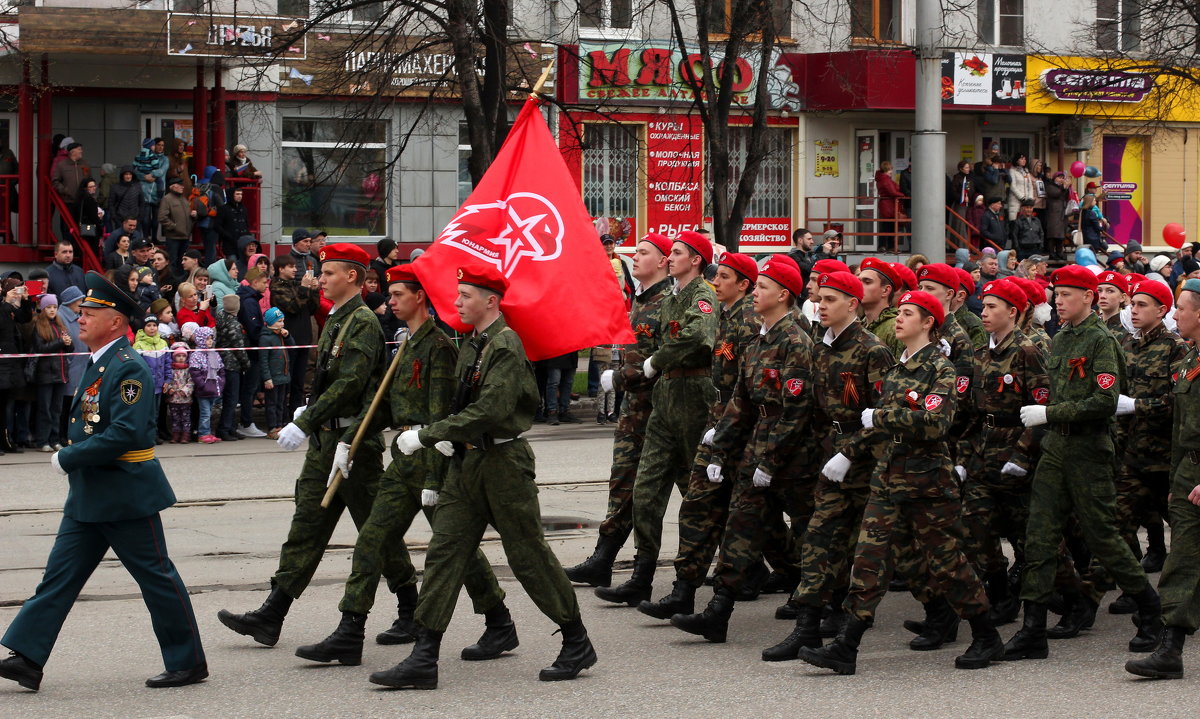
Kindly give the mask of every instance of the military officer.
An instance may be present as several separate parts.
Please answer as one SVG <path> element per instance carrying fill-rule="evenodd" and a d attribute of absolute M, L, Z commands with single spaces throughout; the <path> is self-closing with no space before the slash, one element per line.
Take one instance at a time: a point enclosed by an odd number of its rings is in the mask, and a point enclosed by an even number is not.
<path fill-rule="evenodd" d="M 395 688 L 435 689 L 438 682 L 438 661 L 442 635 L 449 622 L 466 574 L 488 524 L 497 530 L 513 573 L 539 609 L 560 627 L 564 642 L 556 661 L 538 675 L 542 681 L 571 680 L 598 659 L 583 624 L 574 590 L 544 538 L 534 472 L 534 456 L 527 440 L 519 436 L 530 428 L 539 400 L 533 370 L 519 337 L 506 323 L 499 308 L 509 283 L 496 267 L 479 265 L 459 268 L 456 306 L 462 322 L 475 328 L 458 361 L 459 392 L 452 414 L 423 428 L 405 430 L 396 440 L 401 453 L 434 452 L 439 442 L 453 442 L 454 455 L 439 497 L 415 617 L 419 630 L 412 654 L 393 668 L 371 674 L 370 682 Z"/>
<path fill-rule="evenodd" d="M 874 335 L 897 357 L 904 352 L 904 346 L 895 338 L 894 325 L 897 310 L 894 304 L 897 294 L 902 292 L 900 276 L 892 264 L 869 256 L 861 262 L 858 276 L 863 287 L 863 295 L 861 307 L 863 327 Z"/>
<path fill-rule="evenodd" d="M 71 405 L 67 446 L 50 456 L 53 470 L 68 477 L 69 489 L 60 526 L 42 578 L 33 597 L 25 602 L 0 641 L 13 655 L 0 662 L 0 675 L 37 692 L 44 670 L 63 623 L 83 587 L 110 547 L 138 584 L 159 643 L 166 671 L 145 681 L 148 688 L 175 687 L 202 682 L 208 675 L 206 660 L 186 586 L 168 556 L 160 512 L 177 501 L 155 455 L 154 381 L 147 365 L 126 339 L 130 317 L 143 314 L 135 299 L 93 271 L 84 278 L 88 292 L 81 305 L 79 323 L 80 339 L 91 352 Z"/>

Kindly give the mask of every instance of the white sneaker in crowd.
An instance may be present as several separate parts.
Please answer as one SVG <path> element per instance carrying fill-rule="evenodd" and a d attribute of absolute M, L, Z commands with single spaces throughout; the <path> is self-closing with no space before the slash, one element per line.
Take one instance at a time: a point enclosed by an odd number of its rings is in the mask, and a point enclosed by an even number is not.
<path fill-rule="evenodd" d="M 254 438 L 259 438 L 266 437 L 266 433 L 257 428 L 255 424 L 251 423 L 249 426 L 240 427 L 236 430 L 237 434 L 243 437 Z"/>

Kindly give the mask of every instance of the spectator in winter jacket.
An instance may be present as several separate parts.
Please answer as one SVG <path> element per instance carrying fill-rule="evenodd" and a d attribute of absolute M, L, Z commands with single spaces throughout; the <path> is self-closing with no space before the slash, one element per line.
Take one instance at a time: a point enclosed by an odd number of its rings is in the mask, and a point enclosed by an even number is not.
<path fill-rule="evenodd" d="M 311 252 L 312 237 L 307 229 L 298 228 L 291 233 L 292 247 L 290 254 L 296 261 L 298 267 L 297 275 L 302 276 L 311 270 L 314 275 L 319 268 L 319 263 Z M 298 343 L 305 344 L 298 339 Z"/>
<path fill-rule="evenodd" d="M 219 228 L 221 208 L 225 205 L 224 176 L 215 166 L 207 166 L 202 180 L 196 186 L 197 194 L 192 200 L 192 208 L 197 211 L 196 224 L 199 228 L 204 248 L 204 256 L 206 264 L 215 261 L 217 244 L 220 238 Z"/>
<path fill-rule="evenodd" d="M 176 318 L 181 327 L 186 322 L 195 322 L 198 326 L 215 327 L 215 318 L 210 309 L 211 300 L 207 297 L 201 297 L 199 291 L 195 285 L 185 282 L 179 286 L 177 294 L 180 305 L 176 314 Z"/>
<path fill-rule="evenodd" d="M 320 293 L 317 279 L 310 275 L 297 275 L 298 267 L 295 257 L 291 254 L 278 257 L 273 262 L 275 274 L 271 284 L 272 305 L 284 311 L 285 326 L 296 345 L 313 345 L 313 318 L 319 306 Z M 289 410 L 293 410 L 304 404 L 304 392 L 309 353 L 307 349 L 291 350 L 291 362 L 292 378 L 289 391 Z"/>
<path fill-rule="evenodd" d="M 75 142 L 67 146 L 65 158 L 54 167 L 51 176 L 51 181 L 54 188 L 65 202 L 69 205 L 77 201 L 81 184 L 83 180 L 91 175 L 91 170 L 83 161 L 84 149 L 80 143 Z"/>
<path fill-rule="evenodd" d="M 1039 253 L 1043 250 L 1045 243 L 1045 238 L 1042 224 L 1034 214 L 1034 201 L 1026 200 L 1021 204 L 1020 213 L 1014 223 L 1013 234 L 1016 247 L 1017 258 L 1022 260 Z"/>
<path fill-rule="evenodd" d="M 168 342 L 160 336 L 158 318 L 152 314 L 144 319 L 142 329 L 138 330 L 132 347 L 139 352 L 149 368 L 153 387 L 154 417 L 158 417 L 160 413 L 162 394 L 170 377 L 170 366 L 171 358 L 168 352 Z"/>
<path fill-rule="evenodd" d="M 235 434 L 238 402 L 240 395 L 243 374 L 250 370 L 252 366 L 247 352 L 243 349 L 247 344 L 247 335 L 244 326 L 238 321 L 237 316 L 240 310 L 240 298 L 235 294 L 229 294 L 221 299 L 221 310 L 217 314 L 217 346 L 224 348 L 240 348 L 223 352 L 227 370 L 225 377 L 227 381 L 223 393 L 222 412 L 217 436 L 225 440 L 238 440 L 239 436 Z M 247 407 L 245 411 L 248 416 L 251 407 Z"/>
<path fill-rule="evenodd" d="M 238 320 L 245 330 L 249 345 L 258 339 L 264 329 L 263 314 L 260 302 L 268 284 L 268 275 L 256 267 L 251 267 L 246 274 L 246 284 L 239 286 L 237 294 L 240 300 Z M 239 400 L 242 406 L 241 417 L 241 427 L 245 430 L 252 426 L 251 410 L 254 397 L 260 387 L 260 378 L 258 368 L 258 351 L 248 350 L 246 354 L 251 366 L 242 374 Z M 241 434 L 254 435 L 262 430 L 248 432 L 242 431 Z"/>
<path fill-rule="evenodd" d="M 36 359 L 33 383 L 36 395 L 36 420 L 34 424 L 32 442 L 43 452 L 50 452 L 61 448 L 59 436 L 62 386 L 69 380 L 69 358 L 62 353 L 73 351 L 74 342 L 62 320 L 58 316 L 58 299 L 53 293 L 41 296 L 38 305 L 39 311 L 34 320 L 31 336 L 31 351 L 36 354 L 50 355 Z"/>
<path fill-rule="evenodd" d="M 180 258 L 190 242 L 194 222 L 198 213 L 191 205 L 184 193 L 184 183 L 180 177 L 170 177 L 167 182 L 168 191 L 159 204 L 158 221 L 162 228 L 172 263 L 178 266 Z"/>
<path fill-rule="evenodd" d="M 987 209 L 983 214 L 980 226 L 980 232 L 985 244 L 988 240 L 995 244 L 997 248 L 1004 249 L 1008 244 L 1007 231 L 1002 213 L 1003 203 L 1002 199 L 998 197 L 990 197 L 987 201 Z"/>
<path fill-rule="evenodd" d="M 214 333 L 212 328 L 200 327 L 195 331 L 194 338 L 196 350 L 189 354 L 189 369 L 194 388 L 194 396 L 199 409 L 199 423 L 198 430 L 201 442 L 210 444 L 220 440 L 212 434 L 211 419 L 212 408 L 217 398 L 222 396 L 225 382 L 226 370 L 220 353 L 214 351 Z"/>
<path fill-rule="evenodd" d="M 284 314 L 278 307 L 270 307 L 264 315 L 264 326 L 258 342 L 259 346 L 274 348 L 259 351 L 260 378 L 265 391 L 266 425 L 268 429 L 267 436 L 272 439 L 277 439 L 279 430 L 291 420 L 291 411 L 288 406 L 288 392 L 291 374 L 290 365 L 290 348 L 295 344 L 285 327 Z"/>
<path fill-rule="evenodd" d="M 150 313 L 156 317 L 158 324 L 158 335 L 169 345 L 174 343 L 178 338 L 179 332 L 172 303 L 162 297 L 151 304 Z"/>
<path fill-rule="evenodd" d="M 233 147 L 232 153 L 227 162 L 231 177 L 254 179 L 261 179 L 262 173 L 256 169 L 248 157 L 247 152 L 247 146 L 238 144 Z"/>
<path fill-rule="evenodd" d="M 105 200 L 106 214 L 106 220 L 111 223 L 110 229 L 114 227 L 128 217 L 141 218 L 143 202 L 140 184 L 136 181 L 131 164 L 120 168 L 117 179 L 112 185 Z"/>
<path fill-rule="evenodd" d="M 86 286 L 84 280 L 84 273 L 81 267 L 74 263 L 75 253 L 73 244 L 68 241 L 60 241 L 56 244 L 54 261 L 46 269 L 48 279 L 46 292 L 55 295 L 62 295 L 67 288 L 73 286 L 86 293 Z"/>
<path fill-rule="evenodd" d="M 190 439 L 191 425 L 191 410 L 194 388 L 189 366 L 189 353 L 186 343 L 177 342 L 169 348 L 172 354 L 168 381 L 164 389 L 168 402 L 172 443 L 188 443 Z"/>
<path fill-rule="evenodd" d="M 238 268 L 238 277 L 245 277 L 250 266 L 249 261 L 251 257 L 260 253 L 260 246 L 257 239 L 250 235 L 244 235 L 238 238 L 236 260 Z"/>
<path fill-rule="evenodd" d="M 157 216 L 160 204 L 165 188 L 164 180 L 167 174 L 169 161 L 165 155 L 165 142 L 162 137 L 143 140 L 142 147 L 133 163 L 133 168 L 142 193 L 142 206 L 141 225 L 143 233 L 153 241 L 157 236 L 158 228 Z"/>
<path fill-rule="evenodd" d="M 212 263 L 208 266 L 209 280 L 209 285 L 212 289 L 212 299 L 218 303 L 226 294 L 236 294 L 240 273 L 234 257 L 226 257 Z"/>
<path fill-rule="evenodd" d="M 172 150 L 168 158 L 168 175 L 178 178 L 183 186 L 184 196 L 190 195 L 193 187 L 193 183 L 186 155 L 187 144 L 183 139 L 177 138 L 172 142 Z"/>
<path fill-rule="evenodd" d="M 218 215 L 215 222 L 218 231 L 223 255 L 232 256 L 237 254 L 237 242 L 240 237 L 251 234 L 247 208 L 244 202 L 244 190 L 238 188 L 225 192 L 228 200 L 218 211 Z"/>

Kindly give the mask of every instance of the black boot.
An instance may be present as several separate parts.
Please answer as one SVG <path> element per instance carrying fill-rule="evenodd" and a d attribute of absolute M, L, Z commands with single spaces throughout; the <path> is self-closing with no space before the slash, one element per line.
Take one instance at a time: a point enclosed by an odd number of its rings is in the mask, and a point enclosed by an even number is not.
<path fill-rule="evenodd" d="M 559 655 L 551 666 L 541 670 L 538 677 L 542 681 L 561 681 L 574 679 L 581 671 L 594 665 L 597 661 L 597 655 L 581 620 L 577 620 L 560 625 L 563 641 Z"/>
<path fill-rule="evenodd" d="M 378 634 L 375 639 L 376 643 L 383 645 L 391 645 L 411 643 L 415 641 L 418 627 L 413 620 L 413 616 L 418 598 L 418 591 L 415 584 L 403 587 L 396 593 L 397 599 L 398 613 L 397 618 L 389 629 Z"/>
<path fill-rule="evenodd" d="M 989 619 L 987 613 L 983 613 L 969 619 L 972 635 L 972 642 L 965 653 L 955 659 L 955 666 L 960 669 L 974 669 L 985 668 L 993 661 L 998 661 L 1003 657 L 1005 650 L 1003 641 Z"/>
<path fill-rule="evenodd" d="M 1186 630 L 1180 627 L 1172 626 L 1167 626 L 1162 633 L 1162 639 L 1156 650 L 1147 658 L 1136 660 L 1129 660 L 1125 666 L 1126 671 L 1137 676 L 1159 679 L 1181 679 L 1183 675 L 1182 650 L 1186 636 Z"/>
<path fill-rule="evenodd" d="M 1016 597 L 1012 594 L 1009 576 L 1005 570 L 1001 570 L 990 575 L 986 581 L 987 591 L 990 603 L 989 620 L 995 628 L 1015 621 L 1020 612 L 1020 604 Z"/>
<path fill-rule="evenodd" d="M 1042 659 L 1048 657 L 1048 643 L 1046 631 L 1046 617 L 1047 609 L 1045 604 L 1029 601 L 1025 601 L 1024 606 L 1024 619 L 1022 627 L 1004 646 L 1003 661 L 1011 661 L 1029 659 Z"/>
<path fill-rule="evenodd" d="M 638 606 L 638 610 L 642 613 L 657 619 L 667 620 L 676 614 L 690 614 L 694 612 L 694 604 L 696 588 L 685 580 L 677 579 L 673 584 L 672 592 L 656 602 L 642 601 Z"/>
<path fill-rule="evenodd" d="M 671 624 L 676 627 L 686 632 L 702 636 L 707 640 L 714 643 L 724 643 L 726 639 L 729 619 L 734 607 L 734 597 L 722 588 L 717 590 L 712 599 L 703 612 L 694 614 L 677 614 L 671 617 Z"/>
<path fill-rule="evenodd" d="M 789 598 L 789 601 L 777 608 L 774 615 L 776 620 L 781 620 L 794 621 L 798 618 L 800 605 Z M 818 619 L 819 622 L 819 614 Z"/>
<path fill-rule="evenodd" d="M 832 592 L 830 604 L 823 608 L 821 622 L 819 628 L 820 638 L 833 638 L 839 635 L 848 618 L 847 613 L 842 608 L 848 592 L 844 589 Z"/>
<path fill-rule="evenodd" d="M 1137 610 L 1137 605 L 1132 596 L 1124 593 L 1122 593 L 1118 598 L 1111 603 L 1108 608 L 1108 612 L 1115 615 L 1130 614 L 1134 614 Z"/>
<path fill-rule="evenodd" d="M 1129 643 L 1129 652 L 1151 652 L 1157 647 L 1163 630 L 1160 597 L 1149 583 L 1144 589 L 1133 597 L 1139 609 L 1133 618 L 1138 629 L 1135 636 Z"/>
<path fill-rule="evenodd" d="M 760 590 L 760 594 L 775 594 L 779 593 L 790 594 L 794 592 L 799 583 L 799 577 L 795 577 L 784 572 L 772 571 L 767 580 Z"/>
<path fill-rule="evenodd" d="M 252 637 L 256 642 L 268 646 L 274 646 L 278 641 L 283 622 L 294 600 L 277 586 L 272 586 L 271 592 L 259 609 L 242 614 L 235 614 L 223 609 L 218 612 L 218 619 L 227 627 L 238 633 Z"/>
<path fill-rule="evenodd" d="M 343 612 L 341 621 L 332 634 L 318 644 L 301 646 L 295 652 L 296 656 L 318 662 L 328 662 L 337 661 L 344 665 L 356 666 L 361 664 L 366 615 L 352 612 Z"/>
<path fill-rule="evenodd" d="M 788 661 L 798 659 L 802 648 L 815 649 L 821 647 L 822 642 L 818 630 L 820 619 L 820 609 L 813 606 L 799 605 L 795 628 L 783 641 L 762 651 L 762 661 Z"/>
<path fill-rule="evenodd" d="M 516 648 L 519 644 L 517 633 L 509 611 L 501 602 L 498 606 L 485 613 L 485 631 L 476 643 L 464 648 L 461 653 L 461 659 L 471 661 L 491 660 L 498 657 L 505 652 Z"/>
<path fill-rule="evenodd" d="M 616 556 L 626 540 L 628 533 L 623 535 L 600 535 L 593 554 L 581 563 L 564 570 L 567 576 L 573 583 L 586 584 L 591 586 L 606 587 L 611 586 L 612 567 Z"/>
<path fill-rule="evenodd" d="M 1056 625 L 1047 630 L 1047 638 L 1052 639 L 1067 639 L 1077 637 L 1082 630 L 1091 628 L 1094 624 L 1098 605 L 1088 598 L 1077 594 L 1064 596 L 1068 608 Z"/>
<path fill-rule="evenodd" d="M 747 571 L 746 577 L 741 586 L 734 595 L 735 601 L 756 601 L 769 579 L 771 572 L 761 560 Z"/>
<path fill-rule="evenodd" d="M 841 631 L 831 644 L 818 648 L 800 648 L 799 658 L 812 665 L 829 669 L 841 675 L 855 675 L 858 649 L 863 634 L 868 625 L 854 616 L 849 615 Z"/>
<path fill-rule="evenodd" d="M 373 673 L 368 677 L 371 683 L 399 689 L 419 689 L 430 690 L 438 688 L 438 663 L 442 633 L 419 628 L 412 652 L 404 661 L 390 669 Z"/>
<path fill-rule="evenodd" d="M 652 581 L 656 566 L 656 558 L 635 557 L 632 575 L 626 582 L 616 587 L 598 587 L 594 592 L 597 597 L 608 602 L 623 604 L 633 607 L 637 606 L 640 602 L 651 598 Z"/>
<path fill-rule="evenodd" d="M 925 619 L 922 624 L 923 632 L 908 643 L 911 650 L 918 651 L 929 651 L 941 648 L 943 644 L 956 641 L 960 620 L 945 599 L 939 596 L 924 605 L 925 611 Z"/>
<path fill-rule="evenodd" d="M 15 681 L 22 687 L 38 692 L 43 676 L 43 669 L 19 653 L 12 651 L 8 657 L 0 662 L 0 677 Z"/>
<path fill-rule="evenodd" d="M 1160 520 L 1155 520 L 1147 527 L 1148 545 L 1146 552 L 1141 561 L 1141 565 L 1146 573 L 1155 573 L 1161 571 L 1165 562 L 1166 554 L 1165 539 L 1163 525 Z"/>

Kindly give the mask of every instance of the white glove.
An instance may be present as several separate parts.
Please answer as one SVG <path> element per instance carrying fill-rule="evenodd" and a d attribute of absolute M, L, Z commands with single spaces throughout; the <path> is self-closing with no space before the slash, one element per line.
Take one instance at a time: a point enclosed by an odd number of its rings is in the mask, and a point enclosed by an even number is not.
<path fill-rule="evenodd" d="M 719 483 L 723 481 L 722 470 L 722 466 L 718 464 L 709 464 L 707 468 L 707 473 L 708 481 L 712 483 Z"/>
<path fill-rule="evenodd" d="M 652 357 L 647 357 L 643 363 L 643 373 L 647 379 L 651 379 L 657 375 L 657 371 L 652 364 Z"/>
<path fill-rule="evenodd" d="M 50 463 L 54 471 L 61 475 L 65 476 L 69 473 L 61 467 L 58 456 L 59 452 L 55 451 L 50 458 Z"/>
<path fill-rule="evenodd" d="M 821 474 L 831 481 L 837 483 L 844 481 L 846 475 L 851 465 L 851 461 L 844 454 L 839 452 L 829 459 L 821 470 Z"/>
<path fill-rule="evenodd" d="M 443 440 L 435 443 L 434 448 L 446 457 L 450 457 L 454 455 L 454 450 L 452 442 Z"/>
<path fill-rule="evenodd" d="M 293 421 L 299 419 L 302 414 L 306 411 L 308 405 L 304 405 L 296 408 L 293 414 Z"/>
<path fill-rule="evenodd" d="M 1032 427 L 1045 424 L 1047 423 L 1047 407 L 1039 405 L 1029 405 L 1021 408 L 1020 415 L 1022 423 L 1027 427 Z"/>
<path fill-rule="evenodd" d="M 335 453 L 330 473 L 327 480 L 327 488 L 331 485 L 335 475 L 340 469 L 343 479 L 348 478 L 350 473 L 352 463 L 349 458 L 350 445 L 344 442 L 338 442 Z"/>
<path fill-rule="evenodd" d="M 1135 410 L 1135 400 L 1132 398 L 1122 394 L 1119 395 L 1115 415 L 1118 416 L 1133 414 Z"/>
<path fill-rule="evenodd" d="M 703 436 L 701 442 L 702 445 L 712 447 L 715 436 L 715 427 L 707 430 Z"/>
<path fill-rule="evenodd" d="M 874 427 L 873 416 L 875 412 L 875 408 L 864 409 L 861 415 L 861 422 L 866 429 L 873 429 Z"/>
<path fill-rule="evenodd" d="M 1027 470 L 1011 462 L 1006 462 L 1001 471 L 1001 475 L 1020 477 L 1024 477 L 1028 474 Z"/>
<path fill-rule="evenodd" d="M 287 451 L 293 451 L 298 448 L 305 440 L 307 436 L 294 422 L 288 424 L 279 431 L 277 442 L 278 446 Z"/>
<path fill-rule="evenodd" d="M 614 391 L 613 378 L 613 369 L 603 371 L 600 377 L 600 386 L 603 392 Z"/>
<path fill-rule="evenodd" d="M 964 466 L 960 465 L 955 465 L 954 469 L 958 476 L 960 482 L 965 482 L 966 476 L 966 470 Z"/>
<path fill-rule="evenodd" d="M 762 488 L 769 487 L 772 479 L 772 476 L 764 471 L 760 468 L 756 468 L 752 478 L 752 482 L 755 487 Z"/>
<path fill-rule="evenodd" d="M 421 504 L 425 507 L 433 507 L 437 505 L 439 494 L 436 490 L 427 489 L 423 489 L 421 493 Z"/>
<path fill-rule="evenodd" d="M 397 445 L 401 452 L 407 456 L 411 455 L 418 450 L 424 447 L 419 438 L 419 430 L 410 430 L 405 431 L 400 434 L 397 441 Z"/>

